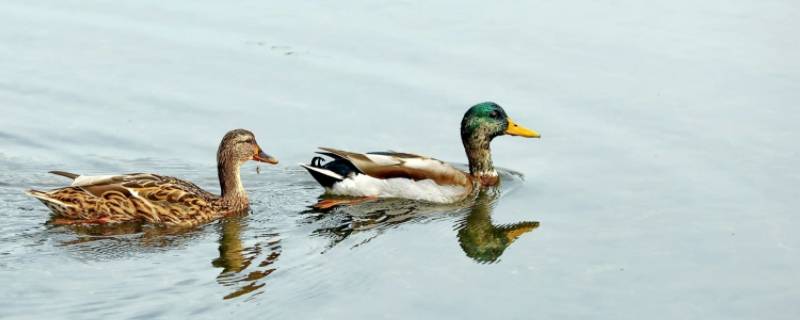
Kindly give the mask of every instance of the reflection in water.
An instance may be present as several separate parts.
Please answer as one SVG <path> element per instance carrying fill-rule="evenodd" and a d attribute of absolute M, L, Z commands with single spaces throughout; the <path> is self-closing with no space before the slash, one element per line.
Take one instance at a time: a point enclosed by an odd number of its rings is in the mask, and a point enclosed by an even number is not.
<path fill-rule="evenodd" d="M 282 253 L 278 234 L 264 234 L 256 238 L 267 238 L 266 242 L 260 242 L 246 248 L 242 240 L 242 231 L 246 226 L 242 217 L 230 217 L 220 221 L 219 257 L 212 261 L 212 266 L 223 269 L 217 279 L 219 283 L 225 286 L 235 288 L 234 292 L 227 295 L 223 299 L 234 299 L 251 293 L 260 294 L 259 290 L 265 286 L 264 279 L 276 270 L 273 265 Z M 253 266 L 253 261 L 264 254 L 263 250 L 267 250 L 266 257 L 257 265 Z"/>
<path fill-rule="evenodd" d="M 417 222 L 424 222 L 456 216 L 463 217 L 457 225 L 457 235 L 459 243 L 466 255 L 477 262 L 484 263 L 496 262 L 510 245 L 522 235 L 538 228 L 540 222 L 524 221 L 507 225 L 493 225 L 491 217 L 492 211 L 501 195 L 500 188 L 491 188 L 482 191 L 472 199 L 462 204 L 445 205 L 427 204 L 409 200 L 391 199 L 383 199 L 335 209 L 329 212 L 320 212 L 310 211 L 306 222 L 319 224 L 323 226 L 315 231 L 314 235 L 330 238 L 329 250 L 356 233 L 369 231 L 374 233 L 353 247 L 365 244 L 402 223 Z"/>
<path fill-rule="evenodd" d="M 58 238 L 65 236 L 65 240 L 57 240 L 61 246 L 88 259 L 99 260 L 137 256 L 146 253 L 169 251 L 182 247 L 190 240 L 201 235 L 203 227 L 157 227 L 134 223 L 125 223 L 110 225 L 73 225 L 55 226 L 42 236 L 46 238 L 53 237 Z M 223 269 L 216 280 L 225 287 L 233 287 L 234 291 L 224 296 L 225 300 L 238 298 L 250 294 L 257 295 L 261 289 L 265 287 L 264 279 L 276 270 L 273 265 L 282 253 L 279 235 L 270 233 L 255 236 L 256 239 L 267 239 L 247 247 L 242 239 L 242 234 L 246 227 L 244 215 L 222 219 L 218 222 L 219 236 L 219 256 L 212 261 L 213 267 Z M 252 263 L 264 255 L 265 256 L 258 264 Z"/>
<path fill-rule="evenodd" d="M 473 204 L 471 211 L 464 219 L 458 229 L 458 237 L 461 247 L 466 255 L 478 262 L 489 263 L 497 261 L 507 248 L 520 236 L 533 230 L 539 226 L 539 222 L 527 221 L 506 225 L 497 226 L 492 224 L 491 215 L 499 193 L 494 190 L 483 190 Z"/>
<path fill-rule="evenodd" d="M 200 229 L 195 227 L 157 227 L 144 225 L 140 223 L 122 223 L 110 225 L 64 225 L 52 226 L 49 231 L 39 236 L 55 239 L 60 246 L 67 248 L 71 252 L 79 254 L 84 258 L 98 260 L 135 256 L 145 253 L 161 252 L 181 247 L 200 234 Z"/>
<path fill-rule="evenodd" d="M 305 212 L 307 216 L 304 223 L 313 223 L 322 226 L 314 231 L 313 235 L 325 237 L 332 239 L 327 249 L 331 249 L 355 233 L 369 231 L 373 231 L 374 235 L 355 245 L 356 247 L 365 244 L 388 230 L 402 223 L 413 221 L 422 221 L 446 217 L 448 212 L 457 211 L 458 207 L 422 203 L 403 199 L 381 199 L 350 206 L 340 207 L 330 210 L 319 211 L 315 209 Z"/>

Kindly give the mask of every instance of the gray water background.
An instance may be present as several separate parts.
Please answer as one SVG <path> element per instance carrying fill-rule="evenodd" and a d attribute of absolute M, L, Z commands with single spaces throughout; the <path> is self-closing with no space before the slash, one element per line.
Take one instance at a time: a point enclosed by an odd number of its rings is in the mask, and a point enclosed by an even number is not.
<path fill-rule="evenodd" d="M 197 1 L 3 0 L 0 4 L 0 292 L 0 319 L 121 319 L 246 317 L 288 319 L 535 319 L 796 319 L 800 313 L 800 240 L 798 159 L 800 82 L 800 5 L 795 1 L 471 1 Z M 487 99 L 501 103 L 515 120 L 542 133 L 541 141 L 502 137 L 493 142 L 496 165 L 524 174 L 526 181 L 511 178 L 491 214 L 495 225 L 538 220 L 540 227 L 521 236 L 493 263 L 475 261 L 460 247 L 458 230 L 469 207 L 348 234 L 319 232 L 347 223 L 347 215 L 320 217 L 304 213 L 322 191 L 295 163 L 308 161 L 317 145 L 364 151 L 392 149 L 430 155 L 460 164 L 465 161 L 458 133 L 459 119 L 468 106 Z M 227 130 L 240 127 L 254 130 L 263 148 L 283 161 L 276 167 L 245 166 L 243 179 L 254 204 L 251 214 L 180 233 L 139 232 L 104 235 L 46 226 L 47 209 L 21 192 L 28 188 L 55 188 L 68 182 L 45 173 L 56 169 L 92 174 L 145 171 L 179 176 L 217 192 L 214 156 L 219 139 Z"/>

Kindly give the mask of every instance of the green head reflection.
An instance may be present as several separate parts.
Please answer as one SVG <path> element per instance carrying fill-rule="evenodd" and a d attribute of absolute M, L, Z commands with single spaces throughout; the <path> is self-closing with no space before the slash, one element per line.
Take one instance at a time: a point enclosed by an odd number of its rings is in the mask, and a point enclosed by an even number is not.
<path fill-rule="evenodd" d="M 492 210 L 500 193 L 495 190 L 485 190 L 480 193 L 473 206 L 470 213 L 464 219 L 458 230 L 458 240 L 461 247 L 467 256 L 481 263 L 489 263 L 496 262 L 510 245 L 521 236 L 538 228 L 540 222 L 530 221 L 525 221 L 507 225 L 494 225 L 491 218 Z"/>
<path fill-rule="evenodd" d="M 328 237 L 333 241 L 326 250 L 333 248 L 353 236 L 361 236 L 363 240 L 354 244 L 352 248 L 362 245 L 383 234 L 397 225 L 411 222 L 424 223 L 446 216 L 463 216 L 457 225 L 457 239 L 464 253 L 470 258 L 480 263 L 492 263 L 497 261 L 511 244 L 523 235 L 532 231 L 539 227 L 539 222 L 527 221 L 503 225 L 494 225 L 491 217 L 494 206 L 500 198 L 501 192 L 499 188 L 482 189 L 470 202 L 448 205 L 431 205 L 409 200 L 400 200 L 390 199 L 369 201 L 324 212 L 308 211 L 309 215 L 307 223 L 316 223 L 334 226 L 316 229 L 313 235 Z"/>

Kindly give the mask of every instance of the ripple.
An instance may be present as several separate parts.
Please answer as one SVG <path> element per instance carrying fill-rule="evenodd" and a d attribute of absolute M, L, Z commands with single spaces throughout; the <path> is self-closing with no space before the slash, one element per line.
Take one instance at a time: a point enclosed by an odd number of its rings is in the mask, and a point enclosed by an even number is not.
<path fill-rule="evenodd" d="M 311 223 L 320 226 L 313 232 L 314 236 L 327 238 L 331 241 L 327 248 L 331 249 L 355 233 L 373 231 L 372 235 L 353 245 L 353 247 L 364 245 L 385 232 L 402 224 L 411 223 L 427 223 L 445 219 L 452 219 L 463 216 L 472 211 L 475 205 L 488 202 L 489 207 L 493 205 L 504 195 L 508 194 L 518 187 L 524 179 L 523 175 L 514 171 L 498 168 L 498 172 L 501 178 L 501 187 L 489 190 L 489 194 L 480 193 L 460 203 L 450 204 L 435 204 L 403 199 L 380 199 L 350 206 L 338 207 L 326 212 L 319 212 L 312 209 L 304 211 L 303 223 Z"/>
<path fill-rule="evenodd" d="M 140 303 L 143 296 L 159 296 L 168 292 L 177 296 L 196 291 L 221 302 L 254 303 L 265 301 L 301 301 L 323 297 L 337 287 L 368 288 L 371 282 L 368 259 L 392 252 L 377 242 L 402 227 L 442 222 L 453 226 L 467 216 L 474 201 L 451 205 L 435 205 L 406 200 L 388 199 L 323 213 L 309 210 L 322 190 L 301 170 L 268 167 L 256 172 L 255 168 L 246 168 L 242 175 L 251 198 L 251 213 L 228 218 L 195 228 L 167 228 L 133 224 L 106 226 L 49 226 L 45 224 L 50 212 L 20 191 L 25 187 L 50 188 L 65 185 L 64 179 L 44 173 L 25 172 L 23 180 L 13 174 L 6 174 L 8 185 L 0 187 L 0 210 L 11 219 L 0 220 L 0 269 L 24 271 L 33 263 L 48 265 L 57 260 L 72 270 L 92 269 L 111 264 L 127 268 L 127 280 L 140 283 L 120 292 L 107 291 L 114 285 L 101 278 L 80 278 L 60 281 L 59 287 L 73 286 L 75 281 L 108 295 L 129 303 Z M 168 173 L 208 187 L 218 183 L 212 167 L 197 168 L 187 164 L 167 161 L 159 165 Z M 66 302 L 61 305 L 52 305 L 53 309 L 70 309 L 78 313 L 112 316 L 116 313 L 105 304 L 76 308 L 75 304 Z M 508 194 L 521 183 L 522 176 L 502 169 L 503 189 L 497 195 Z M 364 263 L 342 274 L 334 274 L 330 264 L 355 259 Z M 143 158 L 117 162 L 133 169 L 158 165 L 154 159 Z M 141 313 L 129 312 L 140 318 L 169 314 L 164 308 Z M 29 273 L 21 278 L 31 285 L 42 286 L 40 275 Z M 168 288 L 154 284 L 164 278 L 173 280 Z M 201 277 L 209 267 L 215 270 L 213 277 Z M 189 312 L 207 309 L 199 306 Z M 272 309 L 267 314 L 281 312 Z"/>
<path fill-rule="evenodd" d="M 235 299 L 245 296 L 251 296 L 259 294 L 266 285 L 266 278 L 277 270 L 274 265 L 282 253 L 281 238 L 279 233 L 262 233 L 252 238 L 256 242 L 248 246 L 244 243 L 245 238 L 243 233 L 247 227 L 247 220 L 243 217 L 233 217 L 221 220 L 219 224 L 220 233 L 219 244 L 219 257 L 212 261 L 213 266 L 222 270 L 217 280 L 221 285 L 234 288 L 232 292 L 224 296 L 224 300 Z"/>

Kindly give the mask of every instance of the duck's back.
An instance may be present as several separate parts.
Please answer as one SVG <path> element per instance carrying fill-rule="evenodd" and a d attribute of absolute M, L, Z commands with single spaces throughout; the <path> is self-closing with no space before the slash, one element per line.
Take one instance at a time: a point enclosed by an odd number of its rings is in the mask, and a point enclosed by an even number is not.
<path fill-rule="evenodd" d="M 56 220 L 62 223 L 104 223 L 137 221 L 157 224 L 176 225 L 194 225 L 210 220 L 219 215 L 218 208 L 219 198 L 192 183 L 172 177 L 138 173 L 112 176 L 77 176 L 69 187 L 44 192 L 32 190 L 28 193 L 40 200 L 54 212 Z"/>

